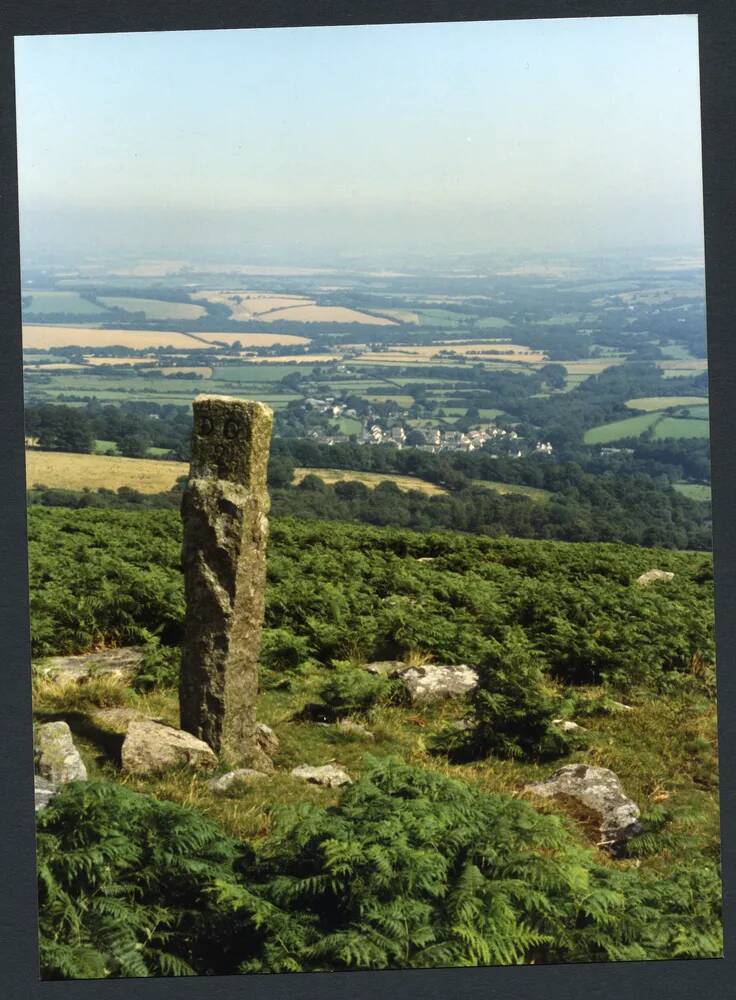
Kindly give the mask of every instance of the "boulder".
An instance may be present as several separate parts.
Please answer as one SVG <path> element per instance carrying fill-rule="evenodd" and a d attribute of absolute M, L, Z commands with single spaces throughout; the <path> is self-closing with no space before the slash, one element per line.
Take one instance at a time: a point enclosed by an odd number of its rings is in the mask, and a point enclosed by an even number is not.
<path fill-rule="evenodd" d="M 245 768 L 231 771 L 219 777 L 206 781 L 206 787 L 216 795 L 223 795 L 236 794 L 254 782 L 268 776 L 263 772 Z"/>
<path fill-rule="evenodd" d="M 637 805 L 624 794 L 619 778 L 611 769 L 583 764 L 572 764 L 558 769 L 548 780 L 525 786 L 525 791 L 541 797 L 553 797 L 573 802 L 594 819 L 601 836 L 599 845 L 613 848 L 640 832 L 642 828 L 639 822 L 640 811 Z"/>
<path fill-rule="evenodd" d="M 87 770 L 73 741 L 71 731 L 67 723 L 63 721 L 44 723 L 39 726 L 36 739 L 36 751 L 37 769 L 40 776 L 57 785 L 68 782 L 87 779 Z"/>
<path fill-rule="evenodd" d="M 364 726 L 350 719 L 339 719 L 336 724 L 338 729 L 346 734 L 370 741 L 375 741 L 375 735 Z"/>
<path fill-rule="evenodd" d="M 124 707 L 113 707 L 95 710 L 91 716 L 94 723 L 105 729 L 120 733 L 126 732 L 132 720 L 145 719 L 162 724 L 162 719 L 148 716 L 136 709 Z"/>
<path fill-rule="evenodd" d="M 674 572 L 664 571 L 657 569 L 652 569 L 640 575 L 636 580 L 636 584 L 640 586 L 647 586 L 656 581 L 661 580 L 669 581 L 673 579 L 675 575 Z"/>
<path fill-rule="evenodd" d="M 186 732 L 142 718 L 135 718 L 130 721 L 121 752 L 122 767 L 124 771 L 136 774 L 149 774 L 172 766 L 187 765 L 197 769 L 207 769 L 217 765 L 217 757 L 211 748 L 203 741 Z"/>
<path fill-rule="evenodd" d="M 413 704 L 426 703 L 447 698 L 466 695 L 475 689 L 478 683 L 478 673 L 467 665 L 440 665 L 429 664 L 404 669 L 397 674 L 406 686 Z"/>
<path fill-rule="evenodd" d="M 614 712 L 628 712 L 635 711 L 633 707 L 623 703 L 616 701 L 611 701 L 609 704 Z"/>
<path fill-rule="evenodd" d="M 58 790 L 56 785 L 46 779 L 36 775 L 34 777 L 34 789 L 35 811 L 36 813 L 47 807 L 49 803 Z"/>
<path fill-rule="evenodd" d="M 292 777 L 326 787 L 339 787 L 353 782 L 345 770 L 338 766 L 331 764 L 315 767 L 304 764 L 294 768 L 290 773 Z"/>

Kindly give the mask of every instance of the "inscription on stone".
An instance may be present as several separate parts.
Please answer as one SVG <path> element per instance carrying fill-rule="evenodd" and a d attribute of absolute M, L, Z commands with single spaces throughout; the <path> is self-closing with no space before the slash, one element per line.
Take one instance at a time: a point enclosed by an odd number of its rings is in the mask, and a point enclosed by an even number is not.
<path fill-rule="evenodd" d="M 181 727 L 206 742 L 228 762 L 261 770 L 270 769 L 271 763 L 256 741 L 257 667 L 264 609 L 269 500 L 266 482 L 273 413 L 265 404 L 221 396 L 202 395 L 195 398 L 190 475 L 182 500 L 183 537 L 182 558 L 185 585 L 186 613 L 180 694 Z"/>

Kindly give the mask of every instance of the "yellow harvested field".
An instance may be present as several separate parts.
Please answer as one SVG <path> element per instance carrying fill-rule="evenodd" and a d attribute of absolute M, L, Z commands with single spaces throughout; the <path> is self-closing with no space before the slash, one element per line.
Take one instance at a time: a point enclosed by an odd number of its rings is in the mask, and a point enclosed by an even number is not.
<path fill-rule="evenodd" d="M 188 463 L 149 459 L 141 459 L 89 454 L 79 454 L 26 450 L 26 481 L 29 488 L 39 483 L 51 488 L 78 490 L 86 488 L 95 490 L 101 487 L 115 490 L 122 486 L 130 487 L 144 493 L 156 493 L 165 491 L 173 487 L 177 478 L 188 473 Z"/>
<path fill-rule="evenodd" d="M 314 300 L 303 296 L 281 295 L 273 295 L 244 290 L 233 291 L 202 291 L 195 294 L 191 298 L 225 305 L 232 310 L 231 320 L 246 322 L 263 314 L 278 309 L 287 308 L 297 305 L 312 305 Z"/>
<path fill-rule="evenodd" d="M 189 374 L 200 375 L 206 379 L 211 378 L 213 374 L 212 368 L 208 366 L 175 366 L 173 367 L 165 367 L 158 370 L 161 375 L 166 376 L 180 374 Z"/>
<path fill-rule="evenodd" d="M 611 366 L 623 364 L 625 360 L 624 358 L 604 358 L 600 359 L 585 361 L 569 361 L 561 362 L 566 369 L 569 375 L 587 375 L 599 374 Z"/>
<path fill-rule="evenodd" d="M 297 468 L 294 473 L 293 484 L 298 484 L 308 475 L 316 475 L 329 485 L 339 482 L 355 481 L 360 482 L 370 488 L 374 488 L 380 483 L 388 480 L 394 483 L 403 491 L 415 490 L 430 495 L 444 494 L 448 492 L 441 487 L 427 481 L 410 476 L 374 473 L 350 470 Z"/>
<path fill-rule="evenodd" d="M 83 327 L 31 325 L 23 325 L 23 347 L 28 348 L 50 348 L 68 346 L 91 347 L 112 347 L 119 346 L 142 349 L 157 347 L 175 347 L 191 349 L 206 348 L 206 344 L 191 336 L 177 332 L 122 330 L 103 330 Z"/>
<path fill-rule="evenodd" d="M 282 321 L 305 322 L 321 322 L 358 323 L 370 325 L 397 325 L 394 321 L 386 318 L 374 316 L 344 307 L 334 306 L 303 305 L 277 309 L 271 312 L 259 314 L 258 318 L 260 322 Z"/>
<path fill-rule="evenodd" d="M 279 333 L 268 334 L 262 333 L 242 332 L 244 333 L 202 333 L 198 335 L 201 339 L 214 344 L 223 344 L 229 346 L 239 341 L 243 347 L 268 347 L 276 345 L 300 345 L 310 343 L 310 338 L 301 336 Z"/>
<path fill-rule="evenodd" d="M 708 364 L 707 359 L 690 359 L 686 360 L 667 360 L 654 362 L 657 366 L 664 371 L 690 371 L 697 372 L 706 371 Z"/>
<path fill-rule="evenodd" d="M 97 357 L 85 355 L 85 364 L 93 366 L 116 365 L 124 365 L 128 364 L 137 365 L 148 365 L 155 364 L 158 359 L 154 355 L 143 357 Z"/>
<path fill-rule="evenodd" d="M 641 397 L 628 400 L 625 404 L 629 408 L 651 412 L 675 406 L 702 405 L 708 404 L 708 398 L 701 396 L 660 396 L 658 397 Z"/>
<path fill-rule="evenodd" d="M 364 352 L 358 360 L 376 362 L 404 361 L 409 362 L 448 356 L 448 352 L 485 361 L 515 361 L 527 363 L 538 363 L 547 359 L 545 354 L 522 345 L 506 343 L 445 343 L 425 345 L 389 347 L 387 351 L 377 352 Z"/>

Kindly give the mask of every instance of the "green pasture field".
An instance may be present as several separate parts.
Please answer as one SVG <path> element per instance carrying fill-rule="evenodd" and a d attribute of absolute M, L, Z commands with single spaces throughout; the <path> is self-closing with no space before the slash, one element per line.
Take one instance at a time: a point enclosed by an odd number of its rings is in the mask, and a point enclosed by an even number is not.
<path fill-rule="evenodd" d="M 428 309 L 423 308 L 417 310 L 420 326 L 447 326 L 452 327 L 459 326 L 463 318 L 460 314 L 446 310 L 430 308 Z"/>
<path fill-rule="evenodd" d="M 484 329 L 499 329 L 512 326 L 511 322 L 500 317 L 485 317 L 478 320 L 475 325 L 479 328 Z"/>
<path fill-rule="evenodd" d="M 23 310 L 26 316 L 35 318 L 47 314 L 63 313 L 81 315 L 79 316 L 98 314 L 105 311 L 105 307 L 97 305 L 81 297 L 77 291 L 36 291 L 31 294 L 31 304 Z"/>
<path fill-rule="evenodd" d="M 674 417 L 665 417 L 654 429 L 654 439 L 673 438 L 709 438 L 709 424 L 708 420 Z"/>
<path fill-rule="evenodd" d="M 151 299 L 119 296 L 121 297 L 101 297 L 99 301 L 112 308 L 119 308 L 131 312 L 144 312 L 147 320 L 165 320 L 196 319 L 206 314 L 204 307 L 190 303 L 173 302 Z"/>
<path fill-rule="evenodd" d="M 104 454 L 108 451 L 112 450 L 117 452 L 117 442 L 109 440 L 96 439 L 93 448 L 95 454 Z"/>
<path fill-rule="evenodd" d="M 447 406 L 443 407 L 446 414 L 450 416 L 464 416 L 468 409 L 472 407 L 470 403 L 467 407 L 455 406 Z M 477 410 L 482 419 L 493 419 L 502 415 L 504 411 L 498 409 L 485 408 Z"/>
<path fill-rule="evenodd" d="M 340 417 L 335 422 L 339 427 L 341 433 L 350 435 L 351 434 L 359 434 L 362 429 L 362 424 L 359 419 L 350 417 Z"/>
<path fill-rule="evenodd" d="M 397 405 L 409 407 L 413 404 L 414 400 L 411 396 L 388 392 L 384 394 L 379 395 L 375 394 L 369 394 L 363 395 L 364 399 L 370 402 L 386 403 L 393 400 Z"/>
<path fill-rule="evenodd" d="M 711 486 L 704 484 L 696 484 L 680 482 L 672 484 L 674 489 L 690 499 L 701 501 L 711 501 Z"/>
<path fill-rule="evenodd" d="M 697 405 L 684 408 L 682 411 L 682 416 L 690 417 L 694 419 L 709 420 L 709 405 Z"/>
<path fill-rule="evenodd" d="M 584 438 L 585 444 L 604 444 L 628 437 L 637 437 L 662 417 L 660 412 L 652 412 L 597 426 L 586 431 Z"/>
<path fill-rule="evenodd" d="M 297 372 L 304 374 L 312 374 L 315 365 L 282 364 L 251 364 L 220 366 L 214 367 L 212 381 L 241 382 L 247 382 L 252 384 L 277 382 L 287 375 Z"/>

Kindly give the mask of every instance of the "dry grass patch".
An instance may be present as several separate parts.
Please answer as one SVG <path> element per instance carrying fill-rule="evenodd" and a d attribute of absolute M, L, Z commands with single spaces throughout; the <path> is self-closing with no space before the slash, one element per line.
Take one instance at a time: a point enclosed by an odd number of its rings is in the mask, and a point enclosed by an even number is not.
<path fill-rule="evenodd" d="M 332 485 L 338 482 L 346 482 L 351 481 L 360 482 L 370 488 L 375 488 L 380 482 L 389 481 L 395 483 L 400 489 L 406 491 L 415 490 L 430 495 L 447 494 L 446 490 L 441 487 L 415 477 L 409 476 L 346 470 L 297 468 L 294 473 L 292 483 L 297 486 L 307 475 L 315 475 L 328 485 Z"/>
<path fill-rule="evenodd" d="M 26 480 L 29 487 L 40 484 L 50 488 L 75 490 L 107 488 L 113 490 L 126 486 L 144 493 L 158 493 L 170 490 L 178 477 L 189 474 L 187 463 L 149 459 L 141 459 L 89 454 L 78 454 L 29 450 L 26 453 Z"/>
<path fill-rule="evenodd" d="M 204 348 L 208 345 L 185 333 L 136 330 L 103 330 L 85 327 L 30 325 L 23 325 L 23 345 L 26 349 L 31 348 L 44 349 L 67 346 L 92 347 L 113 347 L 120 346 L 141 349 L 156 347 L 175 347 L 191 349 Z"/>

